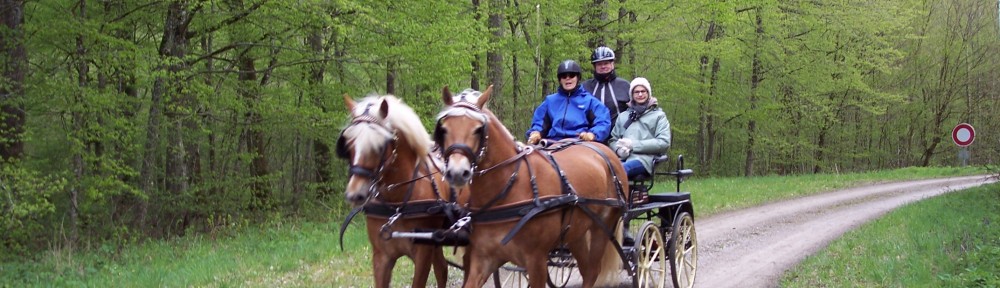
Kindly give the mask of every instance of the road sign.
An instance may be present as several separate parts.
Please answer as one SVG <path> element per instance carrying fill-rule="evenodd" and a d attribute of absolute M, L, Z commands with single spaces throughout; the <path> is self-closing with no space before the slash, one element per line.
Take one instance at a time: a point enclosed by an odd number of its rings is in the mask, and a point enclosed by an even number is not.
<path fill-rule="evenodd" d="M 975 132 L 974 127 L 967 123 L 960 123 L 954 128 L 952 132 L 952 136 L 953 140 L 958 146 L 963 147 L 969 146 L 974 141 L 975 137 Z"/>

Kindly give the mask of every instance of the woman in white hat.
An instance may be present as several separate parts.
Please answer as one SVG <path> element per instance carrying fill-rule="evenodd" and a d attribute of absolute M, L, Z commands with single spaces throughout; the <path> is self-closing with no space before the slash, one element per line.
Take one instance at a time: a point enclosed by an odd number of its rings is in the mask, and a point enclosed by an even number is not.
<path fill-rule="evenodd" d="M 647 79 L 640 77 L 634 79 L 630 84 L 631 99 L 627 110 L 619 114 L 610 134 L 609 143 L 623 162 L 629 179 L 633 179 L 641 175 L 646 177 L 653 174 L 653 159 L 659 155 L 666 154 L 671 142 L 670 125 L 665 113 L 658 106 L 657 99 L 652 96 L 650 83 Z"/>

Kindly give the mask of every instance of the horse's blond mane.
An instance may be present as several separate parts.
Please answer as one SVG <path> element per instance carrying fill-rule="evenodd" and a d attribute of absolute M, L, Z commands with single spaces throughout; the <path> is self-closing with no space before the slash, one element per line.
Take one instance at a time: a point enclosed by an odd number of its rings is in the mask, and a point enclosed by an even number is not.
<path fill-rule="evenodd" d="M 354 125 L 359 129 L 348 129 L 344 135 L 354 138 L 356 149 L 373 149 L 380 148 L 391 135 L 390 133 L 407 140 L 416 155 L 427 155 L 430 149 L 431 139 L 419 118 L 412 108 L 403 103 L 402 100 L 392 95 L 370 95 L 357 102 L 351 116 L 359 116 L 367 110 L 369 115 L 378 118 L 378 110 L 383 100 L 389 104 L 388 113 L 386 119 L 378 119 L 381 123 L 391 130 L 382 132 L 373 125 Z"/>

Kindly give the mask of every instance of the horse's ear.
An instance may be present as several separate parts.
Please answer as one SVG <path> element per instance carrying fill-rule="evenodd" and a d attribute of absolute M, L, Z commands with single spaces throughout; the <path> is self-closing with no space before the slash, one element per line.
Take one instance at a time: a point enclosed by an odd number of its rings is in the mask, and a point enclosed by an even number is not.
<path fill-rule="evenodd" d="M 481 108 L 485 108 L 485 105 L 488 101 L 492 93 L 493 87 L 493 85 L 490 85 L 487 89 L 479 98 L 477 102 L 477 106 Z"/>
<path fill-rule="evenodd" d="M 389 111 L 389 106 L 388 99 L 383 99 L 379 109 L 379 118 L 384 119 L 386 119 Z"/>
<path fill-rule="evenodd" d="M 355 107 L 356 103 L 346 92 L 343 96 L 344 101 L 348 109 L 348 111 L 353 111 L 354 107 Z"/>
<path fill-rule="evenodd" d="M 442 92 L 442 99 L 444 104 L 450 107 L 453 103 L 452 94 L 449 90 L 448 86 L 444 86 Z"/>

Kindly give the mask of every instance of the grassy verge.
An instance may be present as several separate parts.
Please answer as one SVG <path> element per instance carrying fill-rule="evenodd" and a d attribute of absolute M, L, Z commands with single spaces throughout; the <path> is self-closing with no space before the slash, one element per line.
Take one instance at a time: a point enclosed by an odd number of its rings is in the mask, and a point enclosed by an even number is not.
<path fill-rule="evenodd" d="M 343 253 L 338 243 L 338 229 L 342 217 L 336 217 L 329 223 L 299 223 L 294 220 L 257 227 L 232 228 L 226 235 L 213 238 L 203 235 L 163 241 L 154 241 L 122 247 L 107 245 L 85 251 L 54 249 L 27 259 L 0 263 L 0 287 L 294 287 L 366 287 L 371 285 L 370 250 L 361 219 L 356 220 L 345 236 Z M 766 202 L 874 182 L 975 174 L 984 171 L 972 168 L 961 169 L 945 168 L 908 168 L 891 171 L 857 174 L 740 178 L 692 178 L 681 187 L 686 191 L 693 191 L 693 201 L 699 216 L 755 205 Z M 412 274 L 412 264 L 407 260 L 399 260 L 392 285 L 399 288 L 408 283 Z M 673 191 L 671 179 L 664 177 L 654 191 Z M 956 273 L 954 277 L 966 277 Z"/>
<path fill-rule="evenodd" d="M 63 250 L 55 250 L 44 253 L 29 261 L 0 264 L 0 286 L 5 287 L 260 287 L 287 287 L 320 286 L 348 287 L 360 283 L 370 282 L 369 249 L 362 229 L 350 229 L 345 236 L 344 253 L 339 248 L 336 224 L 301 223 L 293 225 L 274 225 L 267 227 L 243 229 L 232 236 L 213 240 L 202 237 L 187 237 L 170 241 L 154 241 L 115 251 L 103 249 L 79 253 Z"/>
<path fill-rule="evenodd" d="M 1000 216 L 995 212 L 1000 210 L 1000 183 L 945 195 L 905 206 L 846 235 L 833 243 L 825 250 L 806 259 L 801 265 L 783 276 L 782 287 L 1000 287 Z"/>

